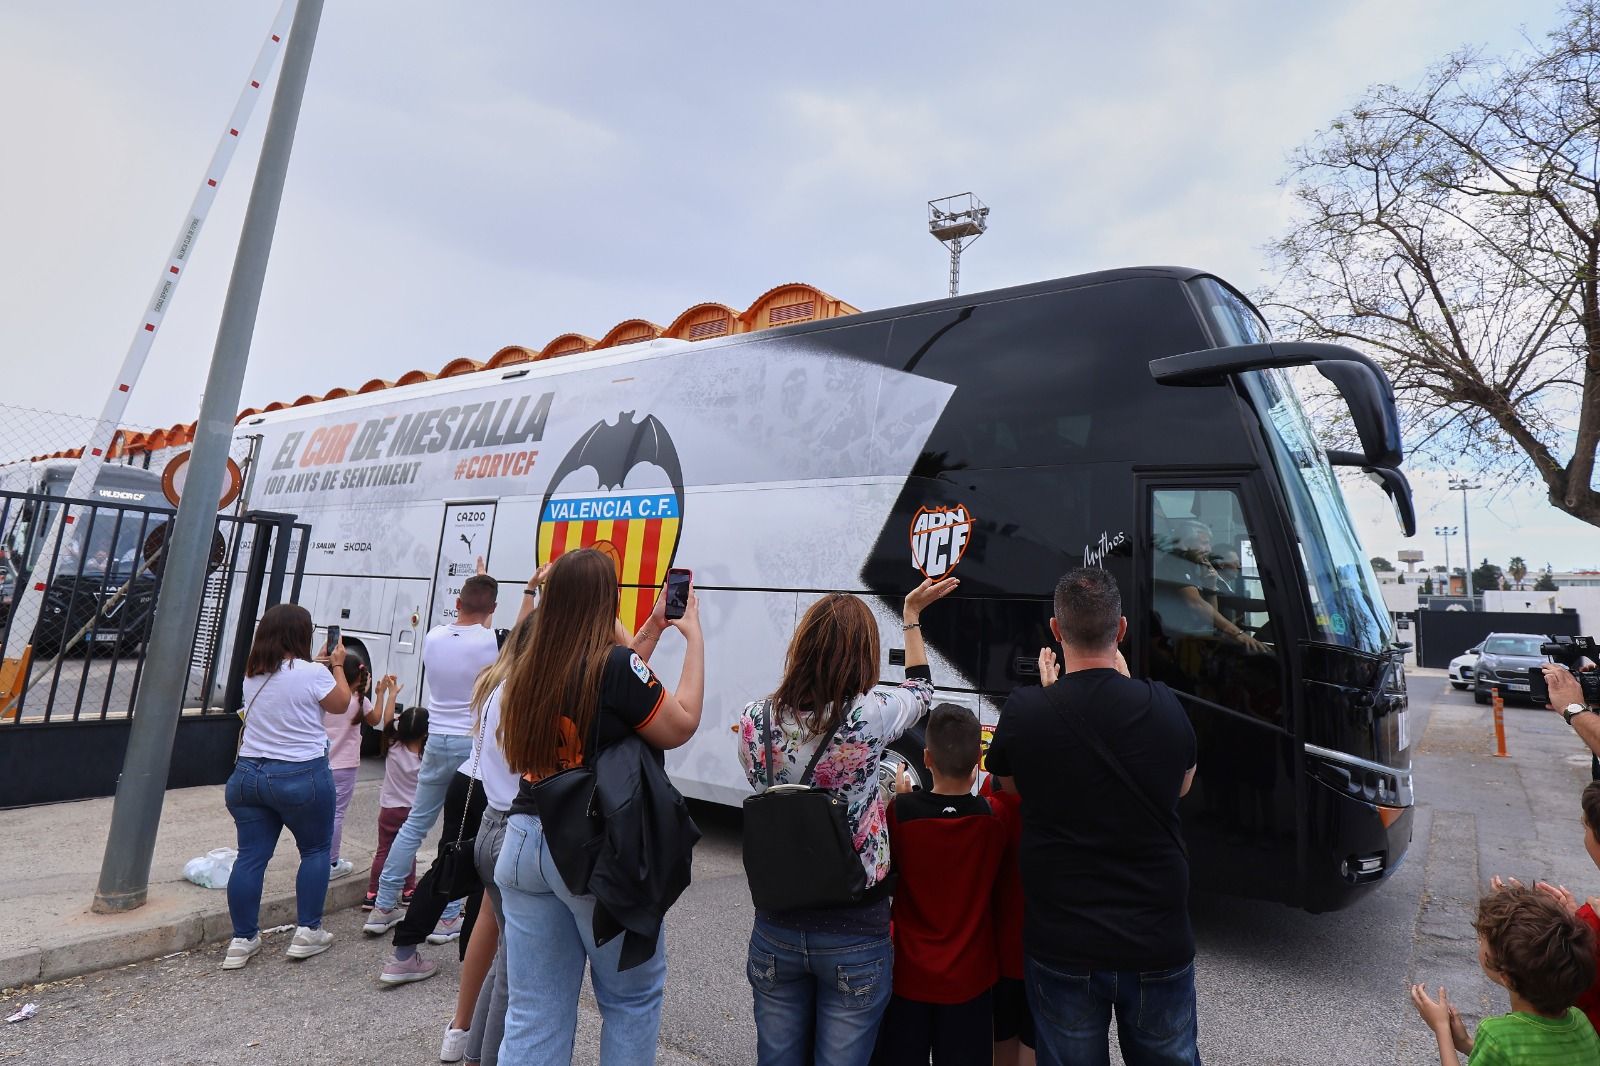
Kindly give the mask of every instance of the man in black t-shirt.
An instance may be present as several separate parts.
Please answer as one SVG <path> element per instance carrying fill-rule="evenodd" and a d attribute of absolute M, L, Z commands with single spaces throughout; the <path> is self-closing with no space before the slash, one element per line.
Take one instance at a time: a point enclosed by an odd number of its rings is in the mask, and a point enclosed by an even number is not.
<path fill-rule="evenodd" d="M 1109 1023 L 1115 1012 L 1122 1055 L 1129 1065 L 1198 1063 L 1193 967 L 1194 943 L 1187 907 L 1189 872 L 1176 805 L 1192 781 L 1196 759 L 1196 736 L 1179 701 L 1163 683 L 1128 678 L 1119 671 L 1118 647 L 1128 628 L 1114 578 L 1101 568 L 1073 570 L 1057 584 L 1051 630 L 1062 643 L 1065 673 L 1058 681 L 1046 674 L 1047 686 L 1015 689 L 1004 708 L 987 755 L 986 768 L 1021 797 L 1027 990 L 1036 1020 L 1039 1064 L 1107 1061 Z"/>

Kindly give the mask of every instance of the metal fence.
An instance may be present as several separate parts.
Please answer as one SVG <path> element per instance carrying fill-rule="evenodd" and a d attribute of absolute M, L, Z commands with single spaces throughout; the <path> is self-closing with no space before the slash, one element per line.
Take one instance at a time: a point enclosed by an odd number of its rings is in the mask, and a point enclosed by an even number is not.
<path fill-rule="evenodd" d="M 138 692 L 163 573 L 170 508 L 63 498 L 45 493 L 0 491 L 0 642 L 10 649 L 10 678 L 0 677 L 0 719 L 0 759 L 15 770 L 0 776 L 0 807 L 111 793 L 114 789 Z M 172 787 L 217 781 L 231 763 L 244 656 L 255 621 L 265 606 L 298 599 L 309 527 L 292 515 L 255 512 L 218 516 L 207 563 L 209 574 L 187 655 L 189 667 L 173 761 Z M 27 633 L 12 630 L 30 623 L 13 608 L 29 585 L 44 593 L 37 619 Z M 76 514 L 71 524 L 53 521 L 63 506 Z"/>

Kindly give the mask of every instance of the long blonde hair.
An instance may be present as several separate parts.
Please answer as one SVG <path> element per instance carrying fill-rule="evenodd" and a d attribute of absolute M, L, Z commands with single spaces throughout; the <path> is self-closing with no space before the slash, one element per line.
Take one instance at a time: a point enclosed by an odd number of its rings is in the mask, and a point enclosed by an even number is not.
<path fill-rule="evenodd" d="M 480 672 L 475 682 L 469 705 L 473 715 L 474 733 L 480 724 L 483 711 L 491 695 L 507 678 L 517 657 L 525 651 L 530 643 L 538 613 L 530 614 L 515 625 L 508 635 L 494 663 Z"/>
<path fill-rule="evenodd" d="M 596 549 L 579 549 L 559 556 L 547 577 L 540 620 L 524 653 L 516 657 L 505 682 L 498 738 L 511 771 L 545 777 L 560 770 L 560 754 L 564 739 L 563 719 L 570 723 L 566 728 L 579 739 L 587 736 L 598 711 L 601 681 L 606 660 L 615 643 L 619 598 L 616 568 L 609 557 Z"/>

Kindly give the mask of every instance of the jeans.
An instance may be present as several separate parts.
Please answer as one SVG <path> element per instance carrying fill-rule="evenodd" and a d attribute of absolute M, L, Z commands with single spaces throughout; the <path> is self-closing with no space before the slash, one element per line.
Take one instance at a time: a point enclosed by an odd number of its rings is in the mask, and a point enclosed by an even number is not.
<path fill-rule="evenodd" d="M 495 867 L 504 842 L 508 813 L 487 807 L 481 819 L 475 843 L 475 863 L 490 899 L 496 920 L 502 931 L 492 965 L 476 1003 L 465 1059 L 487 1066 L 496 1066 L 500 1045 L 504 1034 L 508 989 L 504 928 L 505 920 L 501 890 L 495 882 Z"/>
<path fill-rule="evenodd" d="M 878 1028 L 892 993 L 892 941 L 888 935 L 868 937 L 825 933 L 806 933 L 782 928 L 756 917 L 749 944 L 747 976 L 753 990 L 759 1066 L 867 1066 L 872 1056 Z"/>
<path fill-rule="evenodd" d="M 471 756 L 474 738 L 470 736 L 429 735 L 421 761 L 415 797 L 410 813 L 394 840 L 380 878 L 376 908 L 392 910 L 397 904 L 403 884 L 424 839 L 440 815 L 452 779 L 463 762 Z M 460 906 L 452 902 L 443 917 L 452 918 L 459 914 Z"/>
<path fill-rule="evenodd" d="M 618 935 L 603 948 L 595 946 L 592 930 L 594 899 L 570 895 L 549 853 L 538 817 L 517 813 L 510 818 L 494 873 L 506 922 L 502 931 L 508 978 L 508 1002 L 500 1060 L 513 1063 L 566 1063 L 572 1060 L 579 997 L 586 958 L 602 1020 L 599 1063 L 603 1066 L 654 1064 L 666 973 L 664 932 L 651 959 L 625 971 L 617 970 L 624 938 Z"/>
<path fill-rule="evenodd" d="M 240 757 L 226 785 L 225 802 L 236 823 L 238 854 L 226 889 L 235 938 L 253 939 L 259 931 L 259 914 L 264 874 L 285 825 L 294 837 L 301 858 L 296 881 L 297 925 L 320 928 L 329 880 L 329 853 L 334 811 L 334 787 L 326 756 L 300 763 L 255 757 Z"/>
<path fill-rule="evenodd" d="M 330 862 L 337 863 L 341 856 L 342 829 L 346 814 L 353 798 L 358 771 L 357 767 L 331 770 L 335 789 L 335 805 L 330 850 Z"/>
<path fill-rule="evenodd" d="M 1031 958 L 1026 963 L 1028 996 L 1035 1019 L 1038 1066 L 1105 1066 L 1109 1061 L 1108 1030 L 1113 1011 L 1116 1015 L 1118 1042 L 1126 1066 L 1198 1066 L 1196 999 L 1193 963 L 1163 971 L 1125 971 L 1058 968 Z"/>

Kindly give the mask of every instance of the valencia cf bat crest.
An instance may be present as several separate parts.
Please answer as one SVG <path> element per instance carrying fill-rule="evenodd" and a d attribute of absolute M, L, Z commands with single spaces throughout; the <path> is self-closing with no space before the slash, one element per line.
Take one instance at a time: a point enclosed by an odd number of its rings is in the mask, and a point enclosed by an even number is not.
<path fill-rule="evenodd" d="M 684 500 L 681 464 L 672 440 L 661 420 L 650 414 L 635 422 L 635 412 L 622 412 L 615 423 L 599 421 L 584 433 L 558 465 L 541 506 L 538 533 L 538 563 L 544 565 L 570 550 L 591 546 L 609 555 L 617 568 L 621 591 L 620 618 L 631 629 L 637 629 L 649 615 L 658 589 L 671 565 L 679 539 Z"/>

